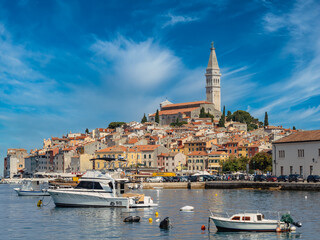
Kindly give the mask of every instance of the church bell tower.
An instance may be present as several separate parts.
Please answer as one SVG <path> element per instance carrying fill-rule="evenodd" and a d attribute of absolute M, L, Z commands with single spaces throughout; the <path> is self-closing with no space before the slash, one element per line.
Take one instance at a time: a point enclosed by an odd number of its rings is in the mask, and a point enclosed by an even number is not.
<path fill-rule="evenodd" d="M 206 101 L 209 102 L 213 103 L 215 105 L 215 109 L 221 111 L 221 96 L 220 79 L 221 75 L 220 70 L 217 59 L 214 46 L 212 41 L 211 45 L 211 49 L 210 56 L 205 76 L 206 76 Z"/>

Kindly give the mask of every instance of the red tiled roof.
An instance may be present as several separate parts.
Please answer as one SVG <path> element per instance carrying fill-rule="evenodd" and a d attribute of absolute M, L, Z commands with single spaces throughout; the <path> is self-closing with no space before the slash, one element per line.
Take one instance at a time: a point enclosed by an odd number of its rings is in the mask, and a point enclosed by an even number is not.
<path fill-rule="evenodd" d="M 123 146 L 111 146 L 113 147 L 109 147 L 96 151 L 100 153 L 101 152 L 126 152 L 127 148 Z"/>
<path fill-rule="evenodd" d="M 311 131 L 305 131 L 294 133 L 288 136 L 284 137 L 277 141 L 273 142 L 274 144 L 281 143 L 299 142 L 317 141 L 320 141 L 320 130 L 313 130 Z"/>
<path fill-rule="evenodd" d="M 197 101 L 193 102 L 180 103 L 174 104 L 169 104 L 162 107 L 163 108 L 179 107 L 190 105 L 199 104 L 210 104 L 209 102 L 205 101 Z"/>
<path fill-rule="evenodd" d="M 164 115 L 174 115 L 180 113 L 184 113 L 193 111 L 197 109 L 198 109 L 198 107 L 195 107 L 191 108 L 187 108 L 179 109 L 165 110 L 159 111 L 159 116 Z M 150 115 L 148 116 L 154 116 L 157 114 L 155 113 Z"/>
<path fill-rule="evenodd" d="M 153 151 L 161 145 L 138 145 L 134 147 L 138 150 L 136 151 Z"/>
<path fill-rule="evenodd" d="M 188 156 L 206 156 L 209 154 L 207 152 L 203 151 L 195 151 L 190 153 L 189 152 Z"/>

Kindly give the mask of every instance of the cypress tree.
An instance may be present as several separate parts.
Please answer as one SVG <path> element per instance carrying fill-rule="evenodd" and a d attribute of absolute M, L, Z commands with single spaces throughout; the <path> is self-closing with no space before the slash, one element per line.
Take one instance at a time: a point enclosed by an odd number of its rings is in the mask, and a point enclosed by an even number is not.
<path fill-rule="evenodd" d="M 145 113 L 141 121 L 141 123 L 143 123 L 147 122 L 147 119 Z"/>
<path fill-rule="evenodd" d="M 202 106 L 202 108 L 200 110 L 199 118 L 205 118 L 206 117 L 205 110 Z"/>
<path fill-rule="evenodd" d="M 223 116 L 225 116 L 225 106 L 224 104 L 223 111 Z"/>
<path fill-rule="evenodd" d="M 233 118 L 232 117 L 231 111 L 228 111 L 227 114 L 227 121 L 229 121 Z"/>
<path fill-rule="evenodd" d="M 159 123 L 160 122 L 159 115 L 159 110 L 157 109 L 155 118 L 155 122 Z"/>
<path fill-rule="evenodd" d="M 293 130 L 296 130 L 296 128 L 297 127 L 293 126 Z"/>
<path fill-rule="evenodd" d="M 265 114 L 264 125 L 265 127 L 269 125 L 268 120 L 268 115 L 266 111 Z"/>

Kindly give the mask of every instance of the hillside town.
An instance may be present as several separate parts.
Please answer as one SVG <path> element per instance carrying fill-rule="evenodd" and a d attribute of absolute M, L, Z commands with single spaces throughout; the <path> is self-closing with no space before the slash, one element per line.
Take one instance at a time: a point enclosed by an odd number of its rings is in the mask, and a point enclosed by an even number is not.
<path fill-rule="evenodd" d="M 250 158 L 261 151 L 271 154 L 273 140 L 287 136 L 297 131 L 280 127 L 269 126 L 248 131 L 246 124 L 231 121 L 226 123 L 224 128 L 218 127 L 216 122 L 212 123 L 209 118 L 196 118 L 181 127 L 171 127 L 167 125 L 162 126 L 155 122 L 130 122 L 114 129 L 108 128 L 97 128 L 88 133 L 71 133 L 61 137 L 53 137 L 43 140 L 43 149 L 33 149 L 29 152 L 25 149 L 8 149 L 7 156 L 4 160 L 4 177 L 12 177 L 17 174 L 28 175 L 39 172 L 48 173 L 82 173 L 94 167 L 90 159 L 96 158 L 109 157 L 117 159 L 111 162 L 97 161 L 95 169 L 136 168 L 149 172 L 155 171 L 192 173 L 205 170 L 216 173 L 221 172 L 223 162 L 231 156 L 239 157 L 244 156 Z"/>
<path fill-rule="evenodd" d="M 190 174 L 200 171 L 206 171 L 212 174 L 221 173 L 226 160 L 244 158 L 246 166 L 242 167 L 242 171 L 257 170 L 269 171 L 275 174 L 290 174 L 299 172 L 304 175 L 313 174 L 314 164 L 320 155 L 310 158 L 314 161 L 304 167 L 298 161 L 305 154 L 300 151 L 297 157 L 297 166 L 291 165 L 292 158 L 285 160 L 285 145 L 279 150 L 279 157 L 282 161 L 283 165 L 277 168 L 278 160 L 275 151 L 271 161 L 273 143 L 285 137 L 298 132 L 295 128 L 284 128 L 280 126 L 269 126 L 267 111 L 265 115 L 264 123 L 253 117 L 247 112 L 239 110 L 232 113 L 221 108 L 221 75 L 214 46 L 212 41 L 209 59 L 205 75 L 206 89 L 206 100 L 181 103 L 176 104 L 166 100 L 160 103 L 160 109 L 142 118 L 141 122 L 111 122 L 107 128 L 97 128 L 90 131 L 86 129 L 85 133 L 69 133 L 64 136 L 44 139 L 42 149 L 34 149 L 29 152 L 25 149 L 8 149 L 4 162 L 4 177 L 29 176 L 38 173 L 67 173 L 80 174 L 90 169 L 134 169 L 141 174 L 156 172 L 178 172 L 182 174 Z M 259 153 L 268 154 L 270 161 L 270 167 L 263 169 L 257 167 L 252 159 Z M 301 138 L 306 142 L 320 139 L 302 131 Z M 112 158 L 114 161 L 105 161 L 101 158 Z M 300 142 L 298 137 L 292 142 Z M 228 168 L 230 171 L 239 169 Z M 305 168 L 311 168 L 308 172 Z M 282 143 L 287 143 L 285 139 Z"/>

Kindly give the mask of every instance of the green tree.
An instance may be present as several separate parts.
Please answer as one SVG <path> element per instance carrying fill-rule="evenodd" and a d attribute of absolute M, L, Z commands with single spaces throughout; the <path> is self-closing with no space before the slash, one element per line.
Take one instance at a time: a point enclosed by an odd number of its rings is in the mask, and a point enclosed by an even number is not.
<path fill-rule="evenodd" d="M 225 106 L 224 104 L 223 110 L 223 114 L 225 117 Z"/>
<path fill-rule="evenodd" d="M 231 111 L 228 111 L 227 114 L 227 121 L 230 121 L 232 119 L 232 115 Z"/>
<path fill-rule="evenodd" d="M 147 119 L 145 113 L 141 121 L 141 123 L 143 123 L 147 122 Z"/>
<path fill-rule="evenodd" d="M 267 112 L 265 112 L 264 125 L 266 127 L 269 125 L 268 120 L 268 116 Z"/>
<path fill-rule="evenodd" d="M 155 122 L 159 123 L 160 121 L 159 114 L 159 110 L 157 109 L 155 117 Z"/>
<path fill-rule="evenodd" d="M 250 163 L 250 168 L 255 170 L 259 170 L 265 172 L 269 171 L 270 173 L 272 170 L 272 157 L 270 154 L 263 152 L 259 152 L 261 153 L 258 153 L 254 156 L 251 158 Z"/>
<path fill-rule="evenodd" d="M 292 129 L 295 130 L 296 130 L 296 127 L 294 125 Z"/>
<path fill-rule="evenodd" d="M 88 134 L 89 134 L 89 132 L 88 128 L 86 128 L 85 133 Z"/>
<path fill-rule="evenodd" d="M 247 112 L 242 110 L 238 110 L 231 115 L 232 117 L 231 119 L 234 121 L 238 122 L 245 123 L 247 124 L 248 128 L 249 131 L 258 128 L 260 124 L 259 120 L 251 116 L 250 113 Z"/>
<path fill-rule="evenodd" d="M 199 118 L 206 118 L 206 115 L 204 107 L 203 106 L 200 110 Z"/>
<path fill-rule="evenodd" d="M 247 157 L 243 157 L 237 158 L 234 156 L 232 156 L 230 157 L 222 163 L 222 168 L 223 172 L 229 172 L 244 171 L 246 170 L 246 166 L 248 162 L 249 164 L 249 160 Z"/>
<path fill-rule="evenodd" d="M 127 124 L 124 122 L 111 122 L 108 127 L 108 128 L 113 129 L 114 129 L 121 126 Z"/>

